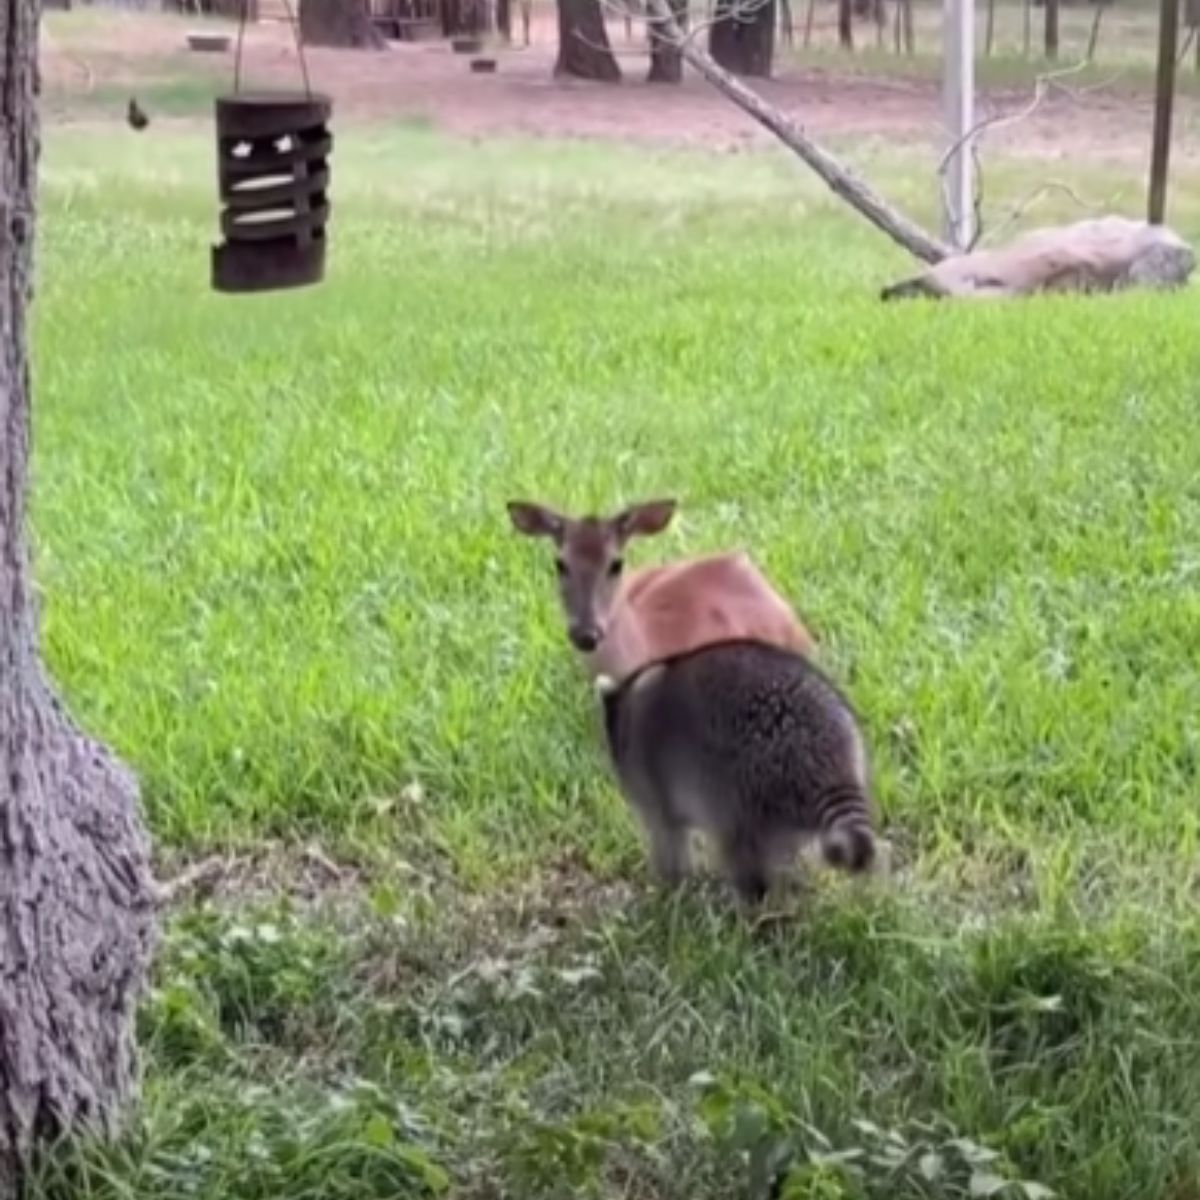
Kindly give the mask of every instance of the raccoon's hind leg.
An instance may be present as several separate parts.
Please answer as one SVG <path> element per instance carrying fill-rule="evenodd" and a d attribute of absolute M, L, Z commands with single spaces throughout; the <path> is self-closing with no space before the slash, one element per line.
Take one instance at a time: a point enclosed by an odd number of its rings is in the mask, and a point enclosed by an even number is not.
<path fill-rule="evenodd" d="M 662 885 L 671 888 L 679 886 L 688 874 L 691 867 L 687 827 L 673 820 L 662 806 L 651 810 L 639 806 L 639 814 L 646 834 L 652 871 Z"/>
<path fill-rule="evenodd" d="M 771 878 L 769 866 L 769 857 L 761 838 L 742 828 L 733 832 L 721 839 L 720 851 L 727 876 L 742 903 L 749 907 L 757 907 L 765 898 L 770 887 Z"/>

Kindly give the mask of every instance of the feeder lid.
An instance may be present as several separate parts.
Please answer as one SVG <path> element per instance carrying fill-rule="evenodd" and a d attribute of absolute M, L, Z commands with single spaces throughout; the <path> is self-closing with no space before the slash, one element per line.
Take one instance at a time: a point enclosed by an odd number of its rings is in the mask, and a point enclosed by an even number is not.
<path fill-rule="evenodd" d="M 332 101 L 328 96 L 316 93 L 294 92 L 258 92 L 234 94 L 218 97 L 215 102 L 218 133 L 222 136 L 249 138 L 272 137 L 310 126 L 324 124 L 332 114 Z"/>

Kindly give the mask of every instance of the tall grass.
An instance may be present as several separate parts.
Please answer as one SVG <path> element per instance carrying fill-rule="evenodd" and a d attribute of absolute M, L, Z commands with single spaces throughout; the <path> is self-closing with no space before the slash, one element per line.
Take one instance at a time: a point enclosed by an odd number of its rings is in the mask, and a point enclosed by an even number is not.
<path fill-rule="evenodd" d="M 459 145 L 422 132 L 359 128 L 339 135 L 329 281 L 311 292 L 234 300 L 205 288 L 214 217 L 207 140 L 160 133 L 125 143 L 57 131 L 48 145 L 37 329 L 36 534 L 49 660 L 77 712 L 136 766 L 164 853 L 317 841 L 341 864 L 337 887 L 309 887 L 312 863 L 285 848 L 248 898 L 239 888 L 176 917 L 144 1017 L 148 1093 L 137 1126 L 117 1148 L 65 1147 L 48 1160 L 34 1194 L 50 1197 L 513 1195 L 765 1196 L 768 1176 L 790 1170 L 787 1196 L 945 1196 L 1058 1192 L 1087 1199 L 1193 1195 L 1200 1094 L 1196 872 L 1200 484 L 1193 449 L 1196 298 L 1191 294 L 954 307 L 878 304 L 876 289 L 906 265 L 782 162 L 539 144 Z M 822 657 L 864 713 L 898 875 L 862 893 L 822 879 L 783 923 L 749 931 L 711 888 L 665 900 L 648 891 L 633 828 L 600 760 L 592 703 L 558 624 L 549 562 L 508 532 L 503 501 L 518 493 L 580 510 L 668 492 L 680 498 L 682 519 L 640 558 L 745 544 L 818 630 Z M 928 186 L 894 155 L 874 165 L 918 209 Z"/>

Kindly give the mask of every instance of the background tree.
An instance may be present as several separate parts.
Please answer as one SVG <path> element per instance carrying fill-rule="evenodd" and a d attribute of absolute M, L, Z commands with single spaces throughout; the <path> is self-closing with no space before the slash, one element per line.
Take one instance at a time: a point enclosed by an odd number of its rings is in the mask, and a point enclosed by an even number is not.
<path fill-rule="evenodd" d="M 737 75 L 768 78 L 772 72 L 776 23 L 776 0 L 717 0 L 709 36 L 709 55 L 723 68 Z"/>
<path fill-rule="evenodd" d="M 600 0 L 557 0 L 559 35 L 559 49 L 554 74 L 606 82 L 620 82 L 621 72 L 610 45 Z"/>
<path fill-rule="evenodd" d="M 0 77 L 0 277 L 0 1196 L 18 1194 L 23 1165 L 36 1140 L 78 1128 L 110 1133 L 135 1086 L 134 1017 L 153 943 L 155 896 L 135 779 L 109 752 L 78 729 L 58 698 L 39 657 L 37 616 L 25 535 L 30 433 L 30 375 L 27 346 L 39 144 L 37 108 L 39 0 L 0 0 L 0 41 L 6 48 Z"/>
<path fill-rule="evenodd" d="M 683 60 L 677 42 L 666 35 L 661 22 L 656 22 L 651 15 L 648 22 L 650 45 L 650 65 L 646 81 L 660 83 L 681 83 Z M 671 10 L 680 29 L 686 31 L 688 24 L 688 0 L 668 0 Z"/>
<path fill-rule="evenodd" d="M 463 36 L 481 37 L 492 31 L 493 13 L 488 0 L 442 0 L 440 5 L 443 31 L 446 37 Z"/>
<path fill-rule="evenodd" d="M 1046 58 L 1051 61 L 1057 61 L 1059 50 L 1059 0 L 1045 0 L 1044 47 L 1044 53 Z"/>
<path fill-rule="evenodd" d="M 854 7 L 853 0 L 838 0 L 838 29 L 839 45 L 844 49 L 853 50 L 854 46 L 853 28 L 854 24 Z"/>
<path fill-rule="evenodd" d="M 368 0 L 299 0 L 299 23 L 302 42 L 307 45 L 359 49 L 382 49 L 385 45 L 385 39 L 372 20 Z"/>

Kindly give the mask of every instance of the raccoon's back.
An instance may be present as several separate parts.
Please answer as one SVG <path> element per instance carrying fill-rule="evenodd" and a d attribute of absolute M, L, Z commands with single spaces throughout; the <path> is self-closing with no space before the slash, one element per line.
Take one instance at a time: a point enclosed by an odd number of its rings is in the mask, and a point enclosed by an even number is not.
<path fill-rule="evenodd" d="M 677 814 L 700 826 L 735 834 L 739 829 L 755 837 L 802 831 L 820 834 L 827 859 L 854 870 L 862 869 L 874 855 L 866 753 L 855 714 L 838 689 L 809 659 L 785 649 L 754 643 L 727 643 L 651 666 L 605 698 L 610 747 L 619 765 L 658 782 L 664 794 L 681 806 Z"/>
<path fill-rule="evenodd" d="M 732 642 L 677 659 L 667 664 L 659 682 L 661 707 L 674 725 L 688 725 L 694 733 L 714 742 L 761 747 L 765 744 L 809 740 L 814 732 L 827 729 L 836 733 L 856 723 L 849 702 L 815 664 L 800 654 L 774 646 L 751 642 Z"/>

